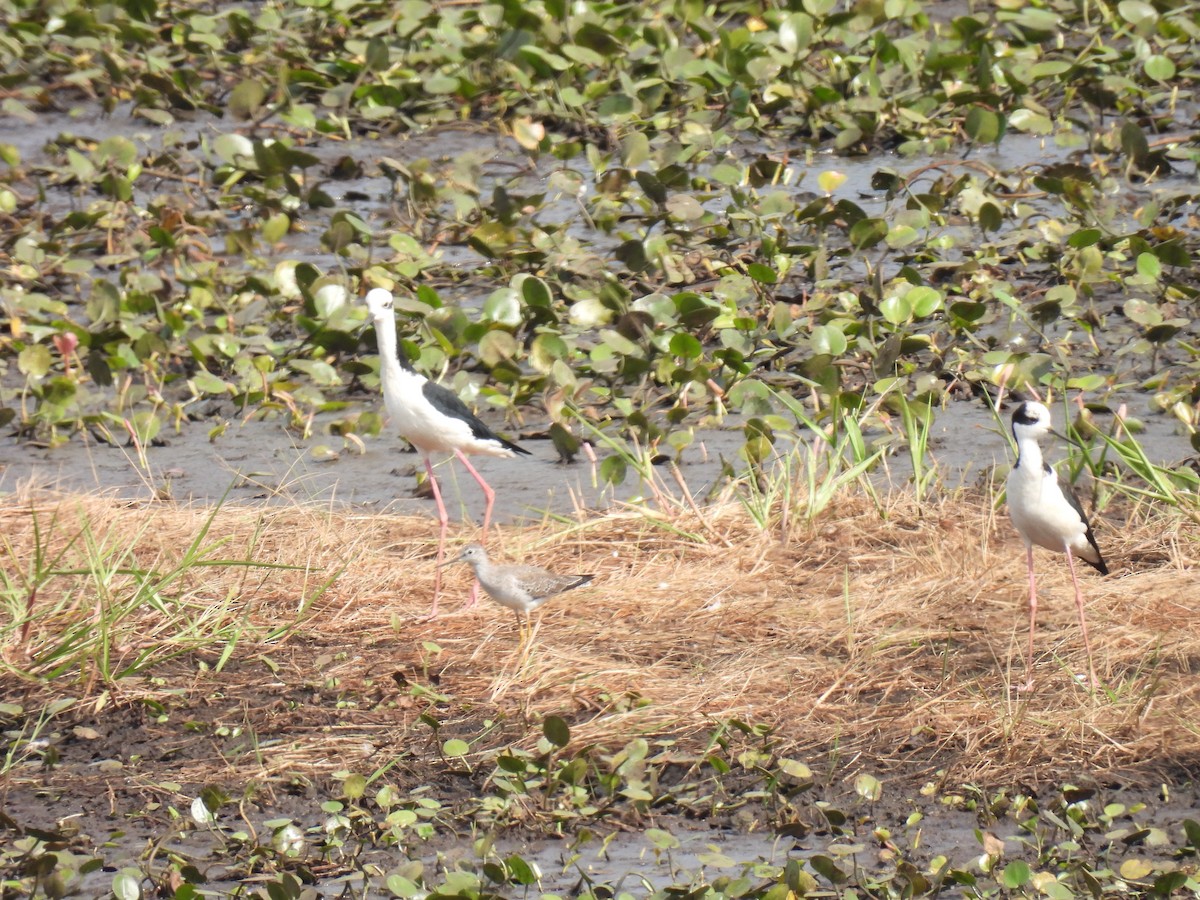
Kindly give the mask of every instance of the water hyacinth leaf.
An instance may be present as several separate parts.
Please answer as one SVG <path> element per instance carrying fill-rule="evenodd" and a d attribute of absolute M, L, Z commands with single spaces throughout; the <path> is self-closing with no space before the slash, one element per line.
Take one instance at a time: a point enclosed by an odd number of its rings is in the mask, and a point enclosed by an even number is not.
<path fill-rule="evenodd" d="M 265 220 L 260 228 L 264 240 L 269 244 L 276 244 L 283 240 L 290 230 L 291 222 L 289 215 L 283 212 L 279 212 Z"/>
<path fill-rule="evenodd" d="M 490 367 L 494 368 L 509 360 L 516 360 L 519 356 L 519 345 L 516 339 L 511 333 L 501 330 L 493 330 L 486 333 L 479 341 L 479 350 L 480 358 Z"/>
<path fill-rule="evenodd" d="M 778 273 L 772 268 L 766 265 L 759 263 L 751 263 L 747 265 L 747 272 L 753 280 L 761 284 L 777 284 L 779 280 Z"/>
<path fill-rule="evenodd" d="M 374 36 L 368 42 L 364 56 L 367 69 L 372 72 L 377 73 L 386 71 L 391 65 L 390 50 L 386 41 L 378 36 Z"/>
<path fill-rule="evenodd" d="M 1067 242 L 1069 246 L 1076 249 L 1080 249 L 1097 244 L 1102 239 L 1103 235 L 1100 229 L 1092 228 L 1078 229 L 1069 237 Z"/>
<path fill-rule="evenodd" d="M 1184 872 L 1178 871 L 1164 873 L 1153 881 L 1152 891 L 1155 896 L 1162 897 L 1171 897 L 1188 883 L 1188 877 Z"/>
<path fill-rule="evenodd" d="M 570 730 L 565 720 L 557 716 L 547 716 L 543 723 L 543 734 L 550 743 L 560 748 L 566 747 L 570 741 Z"/>
<path fill-rule="evenodd" d="M 704 209 L 694 197 L 684 194 L 676 194 L 667 199 L 665 206 L 671 217 L 677 220 L 686 222 L 698 220 L 704 216 Z"/>
<path fill-rule="evenodd" d="M 1190 267 L 1193 263 L 1192 256 L 1178 239 L 1173 239 L 1164 242 L 1153 248 L 1153 252 L 1164 265 L 1179 267 Z"/>
<path fill-rule="evenodd" d="M 838 867 L 832 859 L 823 855 L 815 855 L 808 861 L 811 868 L 834 885 L 845 883 L 850 877 Z"/>
<path fill-rule="evenodd" d="M 1003 213 L 998 204 L 988 201 L 980 205 L 978 212 L 978 219 L 980 227 L 985 233 L 999 230 L 1003 223 Z"/>
<path fill-rule="evenodd" d="M 1054 129 L 1053 120 L 1048 116 L 1029 109 L 1022 108 L 1013 111 L 1008 118 L 1008 127 L 1026 133 L 1041 135 L 1050 135 Z"/>
<path fill-rule="evenodd" d="M 550 374 L 555 368 L 555 364 L 565 359 L 569 353 L 569 349 L 565 341 L 556 334 L 547 332 L 538 334 L 530 346 L 529 355 L 529 363 L 537 371 L 543 374 Z"/>
<path fill-rule="evenodd" d="M 135 869 L 123 869 L 114 876 L 112 884 L 113 895 L 119 900 L 138 900 L 142 897 L 141 882 L 141 873 Z"/>
<path fill-rule="evenodd" d="M 506 858 L 504 862 L 512 882 L 524 886 L 532 885 L 537 882 L 539 875 L 534 865 L 529 863 L 519 855 L 513 854 Z"/>
<path fill-rule="evenodd" d="M 482 312 L 484 321 L 494 322 L 512 328 L 519 326 L 523 320 L 520 301 L 521 297 L 516 290 L 510 287 L 505 287 L 492 292 L 483 304 Z"/>
<path fill-rule="evenodd" d="M 205 370 L 201 369 L 191 378 L 190 383 L 197 394 L 217 395 L 234 392 L 233 386 Z"/>
<path fill-rule="evenodd" d="M 855 780 L 855 790 L 858 795 L 864 799 L 873 802 L 877 801 L 881 798 L 883 788 L 882 783 L 876 777 L 865 773 L 858 776 Z"/>
<path fill-rule="evenodd" d="M 215 811 L 210 809 L 202 797 L 195 797 L 192 802 L 190 808 L 191 818 L 198 824 L 204 825 L 215 821 Z"/>
<path fill-rule="evenodd" d="M 1175 78 L 1177 69 L 1173 61 L 1168 57 L 1156 54 L 1147 58 L 1143 67 L 1145 72 L 1150 78 L 1162 82 L 1170 82 Z"/>
<path fill-rule="evenodd" d="M 366 788 L 368 783 L 366 777 L 357 773 L 348 776 L 343 782 L 342 788 L 343 792 L 343 796 L 350 800 L 357 800 L 362 798 L 365 794 Z"/>
<path fill-rule="evenodd" d="M 784 51 L 794 56 L 810 46 L 813 34 L 813 20 L 811 16 L 801 12 L 796 12 L 786 17 L 779 27 L 778 34 L 780 45 Z"/>
<path fill-rule="evenodd" d="M 1200 850 L 1200 822 L 1189 818 L 1183 821 L 1182 825 L 1185 836 L 1189 844 L 1196 850 Z"/>
<path fill-rule="evenodd" d="M 17 361 L 19 371 L 26 376 L 40 379 L 48 373 L 52 362 L 52 357 L 50 351 L 46 346 L 39 344 L 33 344 L 23 349 L 18 355 Z"/>
<path fill-rule="evenodd" d="M 795 759 L 786 758 L 779 761 L 779 765 L 781 772 L 791 778 L 801 781 L 807 781 L 812 780 L 813 776 L 812 770 L 807 764 Z"/>
<path fill-rule="evenodd" d="M 260 110 L 266 97 L 266 89 L 262 83 L 255 79 L 244 79 L 235 86 L 228 99 L 227 106 L 232 116 L 236 119 L 244 120 L 253 118 Z"/>
<path fill-rule="evenodd" d="M 880 218 L 863 218 L 858 221 L 850 228 L 849 237 L 852 244 L 858 251 L 870 248 L 886 238 L 889 228 L 887 221 Z"/>
<path fill-rule="evenodd" d="M 979 143 L 997 143 L 1002 135 L 1002 121 L 999 115 L 993 111 L 981 106 L 974 106 L 969 111 L 964 122 L 964 130 L 971 139 Z"/>
<path fill-rule="evenodd" d="M 535 276 L 525 275 L 520 284 L 522 296 L 528 305 L 545 309 L 550 309 L 553 304 L 553 296 L 546 282 Z"/>
<path fill-rule="evenodd" d="M 522 148 L 530 151 L 537 150 L 545 139 L 546 135 L 545 125 L 528 117 L 524 117 L 515 120 L 512 124 L 513 137 Z"/>
<path fill-rule="evenodd" d="M 660 850 L 671 850 L 678 849 L 681 845 L 679 839 L 670 833 L 664 830 L 656 828 L 648 828 L 644 833 L 644 837 L 656 848 Z"/>
<path fill-rule="evenodd" d="M 1136 123 L 1127 119 L 1122 125 L 1120 132 L 1120 140 L 1122 149 L 1129 158 L 1136 163 L 1145 159 L 1149 154 L 1149 144 L 1144 132 Z"/>
<path fill-rule="evenodd" d="M 1137 30 L 1147 27 L 1152 27 L 1159 15 L 1153 5 L 1143 0 L 1122 0 L 1117 6 L 1118 14 Z"/>
<path fill-rule="evenodd" d="M 904 324 L 912 318 L 912 309 L 907 296 L 898 296 L 894 295 L 886 298 L 879 304 L 879 309 L 884 318 L 893 325 Z"/>
<path fill-rule="evenodd" d="M 136 145 L 127 138 L 119 136 L 107 138 L 100 142 L 95 151 L 96 160 L 103 166 L 110 164 L 123 168 L 127 168 L 131 166 L 137 161 L 138 153 Z"/>
<path fill-rule="evenodd" d="M 1138 881 L 1150 875 L 1153 871 L 1153 866 L 1142 858 L 1132 858 L 1124 861 L 1120 866 L 1119 872 L 1123 879 L 1131 881 Z"/>
<path fill-rule="evenodd" d="M 626 135 L 621 141 L 621 159 L 622 165 L 629 169 L 635 169 L 650 159 L 650 145 L 648 136 L 640 131 L 633 131 Z"/>
<path fill-rule="evenodd" d="M 820 173 L 817 179 L 818 185 L 821 190 L 827 194 L 831 194 L 847 180 L 847 174 L 832 170 L 828 170 Z"/>
<path fill-rule="evenodd" d="M 906 298 L 911 308 L 913 315 L 918 318 L 925 318 L 942 308 L 943 297 L 937 289 L 928 286 L 920 285 L 913 288 L 907 293 Z"/>
<path fill-rule="evenodd" d="M 1163 315 L 1157 306 L 1139 298 L 1132 298 L 1123 305 L 1123 311 L 1126 317 L 1138 324 L 1144 326 L 1151 326 L 1160 324 L 1163 320 Z"/>
<path fill-rule="evenodd" d="M 813 328 L 810 334 L 809 342 L 814 353 L 821 355 L 826 355 L 835 357 L 840 356 L 846 351 L 848 344 L 847 339 L 841 329 L 833 325 L 821 325 Z"/>
<path fill-rule="evenodd" d="M 256 169 L 254 142 L 242 135 L 233 133 L 218 135 L 213 144 L 213 149 L 221 160 L 230 165 L 252 169 Z"/>
<path fill-rule="evenodd" d="M 625 481 L 627 474 L 626 461 L 620 456 L 615 455 L 604 458 L 600 465 L 600 476 L 603 482 L 610 485 L 619 486 Z"/>
<path fill-rule="evenodd" d="M 1006 865 L 1001 875 L 1001 882 L 1006 889 L 1016 890 L 1029 883 L 1032 873 L 1028 864 L 1020 860 L 1013 860 Z"/>
<path fill-rule="evenodd" d="M 459 758 L 464 757 L 471 751 L 468 743 L 462 739 L 452 738 L 444 742 L 442 746 L 442 751 L 445 756 L 453 758 Z"/>
<path fill-rule="evenodd" d="M 698 359 L 703 352 L 703 346 L 697 338 L 685 332 L 679 332 L 672 336 L 669 343 L 670 353 L 674 356 L 690 359 Z"/>

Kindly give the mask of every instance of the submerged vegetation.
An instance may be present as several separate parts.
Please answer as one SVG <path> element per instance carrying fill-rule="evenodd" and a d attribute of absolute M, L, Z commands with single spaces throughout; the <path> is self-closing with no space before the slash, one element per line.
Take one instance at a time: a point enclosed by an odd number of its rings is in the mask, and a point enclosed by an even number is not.
<path fill-rule="evenodd" d="M 503 615 L 415 624 L 432 584 L 428 522 L 317 509 L 197 509 L 15 492 L 0 507 L 0 800 L 0 896 L 241 896 L 580 897 L 1168 896 L 1199 893 L 1200 827 L 1193 812 L 1199 631 L 1180 573 L 1193 567 L 1200 476 L 1138 440 L 1147 420 L 1170 423 L 1200 448 L 1196 184 L 1200 11 L 1172 0 L 970 2 L 791 0 L 785 4 L 294 0 L 248 4 L 0 0 L 0 424 L 6 438 L 57 449 L 84 440 L 131 446 L 138 460 L 174 429 L 203 428 L 215 443 L 238 420 L 270 418 L 353 451 L 381 432 L 374 339 L 359 297 L 374 284 L 395 290 L 407 352 L 418 367 L 568 459 L 593 444 L 597 482 L 646 484 L 646 505 L 507 533 L 506 554 L 598 576 L 592 599 L 551 601 L 524 657 Z M 1102 691 L 1076 684 L 1081 651 L 1068 605 L 1046 610 L 1053 653 L 1023 661 L 1013 576 L 993 545 L 996 491 L 945 496 L 930 438 L 932 421 L 956 400 L 996 406 L 1008 389 L 1047 391 L 1080 445 L 1069 463 L 1126 522 L 1104 537 L 1123 573 L 1095 592 Z M 736 433 L 740 453 L 710 504 L 690 495 L 676 466 L 709 428 Z M 695 821 L 779 840 L 745 854 L 687 843 Z M 623 828 L 643 835 L 623 878 L 596 873 Z M 906 494 L 882 488 L 877 472 L 898 452 L 912 474 Z M 559 873 L 513 836 L 556 837 Z M 1027 663 L 1048 670 L 1036 694 L 1009 689 Z M 940 847 L 946 811 L 967 840 Z"/>

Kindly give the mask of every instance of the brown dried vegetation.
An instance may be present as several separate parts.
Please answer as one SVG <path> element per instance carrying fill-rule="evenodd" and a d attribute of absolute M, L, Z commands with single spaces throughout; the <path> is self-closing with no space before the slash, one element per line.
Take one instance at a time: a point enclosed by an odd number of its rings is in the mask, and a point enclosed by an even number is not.
<path fill-rule="evenodd" d="M 571 724 L 573 743 L 619 747 L 636 736 L 671 740 L 680 759 L 699 756 L 715 729 L 732 719 L 771 726 L 787 754 L 844 777 L 864 770 L 908 781 L 1032 785 L 1083 774 L 1147 781 L 1197 764 L 1200 651 L 1193 527 L 1168 518 L 1099 530 L 1115 574 L 1084 581 L 1099 673 L 1108 689 L 1091 696 L 1071 678 L 1084 662 L 1065 561 L 1038 552 L 1043 602 L 1036 642 L 1037 689 L 1016 692 L 1024 673 L 1025 586 L 1020 542 L 984 495 L 961 493 L 924 508 L 897 494 L 883 516 L 862 497 L 846 496 L 815 523 L 781 539 L 756 529 L 733 501 L 662 519 L 639 509 L 582 517 L 575 523 L 498 529 L 489 541 L 494 557 L 598 576 L 594 584 L 548 603 L 528 653 L 519 654 L 512 616 L 485 601 L 478 612 L 422 622 L 433 584 L 435 536 L 429 520 L 308 507 L 203 509 L 121 502 L 94 496 L 9 495 L 0 507 L 8 585 L 0 693 L 32 714 L 63 695 L 78 698 L 61 727 L 90 728 L 92 756 L 121 759 L 125 778 L 201 783 L 221 776 L 278 785 L 347 769 L 367 773 L 396 760 L 393 776 L 425 777 L 447 736 L 473 740 L 471 763 L 508 744 L 533 746 L 543 715 L 559 715 Z M 177 583 L 172 609 L 222 606 L 244 625 L 234 652 L 222 660 L 223 643 L 191 649 L 143 674 L 109 682 L 79 667 L 50 681 L 38 656 L 65 622 L 102 614 L 90 576 L 69 573 L 48 578 L 34 597 L 34 621 L 24 641 L 18 567 L 34 557 L 34 510 L 51 557 L 84 521 L 114 544 L 133 541 L 130 563 L 147 570 L 171 567 L 211 517 L 210 538 L 227 540 L 215 555 L 298 568 L 192 567 Z M 113 638 L 117 656 L 136 655 L 148 641 L 171 645 L 161 611 L 147 605 L 125 619 Z M 56 568 L 86 569 L 82 543 L 76 541 Z M 455 568 L 448 589 L 466 598 L 469 572 Z M 109 581 L 116 598 L 132 579 L 118 573 Z M 436 735 L 419 717 L 429 709 L 442 724 Z"/>

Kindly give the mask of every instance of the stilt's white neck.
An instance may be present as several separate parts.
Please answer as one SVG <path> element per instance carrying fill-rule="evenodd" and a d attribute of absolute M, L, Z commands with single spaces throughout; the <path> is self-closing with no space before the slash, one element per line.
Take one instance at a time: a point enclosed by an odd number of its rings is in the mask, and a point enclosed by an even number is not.
<path fill-rule="evenodd" d="M 1027 435 L 1017 435 L 1017 441 L 1018 459 L 1017 463 L 1018 467 L 1024 470 L 1028 467 L 1028 471 L 1039 473 L 1044 469 L 1044 459 L 1040 445 L 1037 440 Z"/>
<path fill-rule="evenodd" d="M 375 319 L 377 340 L 380 359 L 380 372 L 385 403 L 389 407 L 401 401 L 398 392 L 406 371 L 405 367 L 401 363 L 397 348 L 397 336 L 394 317 L 390 315 L 382 319 Z"/>

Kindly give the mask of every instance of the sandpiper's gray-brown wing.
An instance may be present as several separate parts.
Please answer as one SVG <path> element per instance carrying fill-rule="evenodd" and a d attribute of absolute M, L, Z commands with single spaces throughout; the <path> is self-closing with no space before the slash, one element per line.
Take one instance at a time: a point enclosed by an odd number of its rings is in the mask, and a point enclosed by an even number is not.
<path fill-rule="evenodd" d="M 557 574 L 536 566 L 520 565 L 502 567 L 506 575 L 511 576 L 534 599 L 543 599 L 584 585 L 593 580 L 594 575 Z"/>

